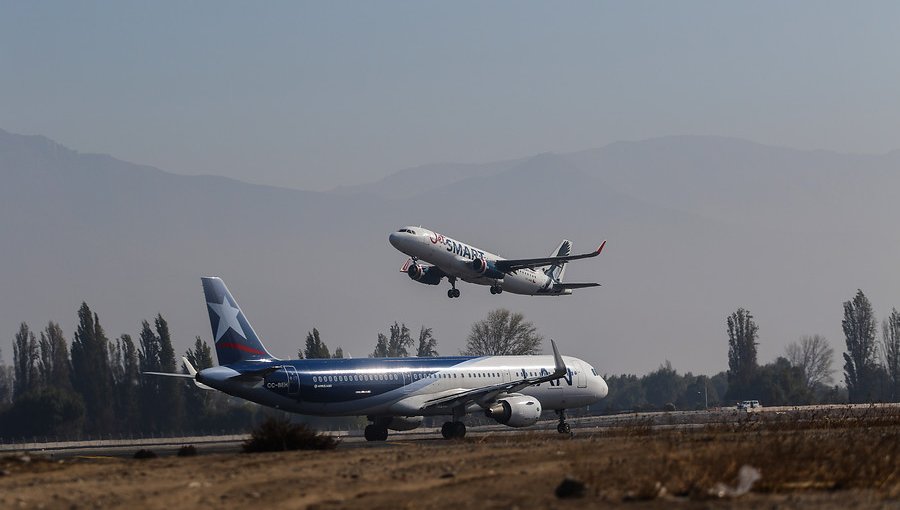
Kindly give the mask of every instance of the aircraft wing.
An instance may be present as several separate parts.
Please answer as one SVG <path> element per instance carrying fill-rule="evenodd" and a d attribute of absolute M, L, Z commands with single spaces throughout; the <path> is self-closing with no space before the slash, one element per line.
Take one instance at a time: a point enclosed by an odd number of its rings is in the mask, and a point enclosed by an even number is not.
<path fill-rule="evenodd" d="M 423 402 L 421 409 L 437 407 L 456 407 L 473 402 L 484 407 L 495 401 L 499 395 L 517 392 L 527 387 L 559 379 L 567 374 L 567 369 L 558 351 L 555 341 L 551 340 L 555 364 L 554 372 L 548 375 L 539 377 L 525 378 L 519 380 L 462 391 L 448 395 L 445 395 Z"/>
<path fill-rule="evenodd" d="M 534 258 L 526 259 L 512 259 L 498 260 L 493 263 L 495 268 L 501 272 L 508 273 L 515 271 L 519 269 L 539 267 L 586 258 L 594 257 L 600 254 L 606 243 L 605 239 L 596 250 L 588 253 L 564 256 Z"/>

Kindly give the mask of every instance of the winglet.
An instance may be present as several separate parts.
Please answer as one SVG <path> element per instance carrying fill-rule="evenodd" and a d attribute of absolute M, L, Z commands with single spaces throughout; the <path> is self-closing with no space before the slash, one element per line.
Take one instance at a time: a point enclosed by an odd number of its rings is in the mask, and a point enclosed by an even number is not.
<path fill-rule="evenodd" d="M 198 372 L 189 361 L 186 357 L 182 357 L 183 363 L 190 376 L 194 377 L 193 378 L 193 383 L 199 388 L 206 390 L 212 390 L 213 388 L 197 381 L 196 377 Z"/>
<path fill-rule="evenodd" d="M 607 241 L 605 239 L 600 245 L 595 253 L 599 255 L 605 246 Z"/>
<path fill-rule="evenodd" d="M 404 263 L 400 269 L 400 272 L 405 273 L 406 273 L 411 265 L 415 263 L 412 258 L 408 258 L 405 263 Z"/>
<path fill-rule="evenodd" d="M 563 376 L 567 373 L 567 369 L 565 364 L 559 352 L 555 341 L 551 339 L 551 347 L 552 347 L 555 365 L 554 376 L 559 377 Z"/>
<path fill-rule="evenodd" d="M 197 373 L 197 371 L 192 365 L 187 358 L 183 356 L 182 358 L 184 366 L 190 375 L 195 377 Z"/>

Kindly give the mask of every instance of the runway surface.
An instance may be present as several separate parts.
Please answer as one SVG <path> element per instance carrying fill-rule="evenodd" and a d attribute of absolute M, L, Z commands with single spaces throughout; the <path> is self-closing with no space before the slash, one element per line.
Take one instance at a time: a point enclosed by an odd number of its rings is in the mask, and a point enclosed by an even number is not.
<path fill-rule="evenodd" d="M 568 418 L 573 434 L 586 435 L 598 433 L 617 427 L 647 427 L 658 429 L 702 427 L 707 425 L 788 419 L 793 421 L 823 419 L 827 417 L 863 416 L 869 412 L 900 407 L 896 404 L 846 405 L 848 404 L 786 407 L 770 407 L 741 412 L 733 408 L 720 408 L 696 411 L 656 412 Z M 138 450 L 147 449 L 160 456 L 176 455 L 182 446 L 193 445 L 199 454 L 239 452 L 246 435 L 161 438 L 59 442 L 0 444 L 0 455 L 11 455 L 22 452 L 54 458 L 91 457 L 132 457 Z M 431 427 L 402 432 L 391 432 L 387 442 L 367 442 L 360 431 L 326 432 L 341 438 L 341 448 L 382 448 L 414 441 L 442 441 L 440 429 Z M 507 435 L 545 433 L 552 436 L 557 436 L 556 420 L 542 420 L 532 427 L 515 429 L 501 425 L 470 425 L 466 433 L 469 438 L 500 434 Z"/>

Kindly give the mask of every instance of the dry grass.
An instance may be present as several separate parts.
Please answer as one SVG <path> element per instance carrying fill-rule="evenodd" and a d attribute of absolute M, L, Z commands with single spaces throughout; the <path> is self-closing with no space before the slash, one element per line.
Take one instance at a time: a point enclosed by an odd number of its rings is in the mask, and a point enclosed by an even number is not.
<path fill-rule="evenodd" d="M 900 410 L 871 408 L 863 411 L 810 413 L 801 417 L 771 413 L 752 414 L 737 423 L 719 423 L 691 429 L 656 429 L 644 422 L 637 422 L 600 434 L 597 438 L 617 438 L 617 448 L 628 454 L 606 455 L 600 463 L 587 458 L 580 461 L 576 470 L 607 500 L 645 500 L 668 496 L 704 499 L 715 497 L 715 488 L 720 484 L 734 485 L 739 470 L 746 464 L 762 474 L 751 490 L 758 493 L 779 493 L 814 490 L 868 489 L 877 491 L 890 499 L 900 495 Z"/>

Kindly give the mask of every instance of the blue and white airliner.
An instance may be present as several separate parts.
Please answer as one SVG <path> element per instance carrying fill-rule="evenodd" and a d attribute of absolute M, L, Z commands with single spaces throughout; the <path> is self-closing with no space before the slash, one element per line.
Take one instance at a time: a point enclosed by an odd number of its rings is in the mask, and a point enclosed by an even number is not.
<path fill-rule="evenodd" d="M 599 255 L 605 245 L 605 240 L 595 251 L 577 255 L 571 255 L 572 242 L 565 240 L 547 257 L 523 259 L 506 259 L 423 227 L 406 226 L 389 235 L 389 242 L 397 249 L 410 257 L 399 270 L 415 281 L 429 285 L 438 285 L 446 276 L 451 286 L 447 293 L 449 298 L 458 298 L 461 292 L 456 287 L 457 280 L 489 286 L 491 294 L 501 294 L 504 290 L 518 294 L 536 296 L 555 296 L 572 294 L 573 289 L 599 286 L 599 283 L 564 283 L 563 279 L 567 262 Z M 420 260 L 431 265 L 421 265 Z"/>
<path fill-rule="evenodd" d="M 447 439 L 464 437 L 466 428 L 462 420 L 467 413 L 480 413 L 510 427 L 527 427 L 536 423 L 544 409 L 554 409 L 559 417 L 558 432 L 569 433 L 570 429 L 565 420 L 565 410 L 595 403 L 607 395 L 607 384 L 591 365 L 580 359 L 560 355 L 555 342 L 551 341 L 553 355 L 404 358 L 319 359 L 279 360 L 267 351 L 222 280 L 215 277 L 201 278 L 220 365 L 198 371 L 183 358 L 188 374 L 171 374 L 152 372 L 147 374 L 191 378 L 200 388 L 217 390 L 270 407 L 300 414 L 323 416 L 367 416 L 372 423 L 365 428 L 365 438 L 370 441 L 386 441 L 389 430 L 410 430 L 421 426 L 424 416 L 451 416 L 451 420 L 443 424 L 442 435 Z"/>

